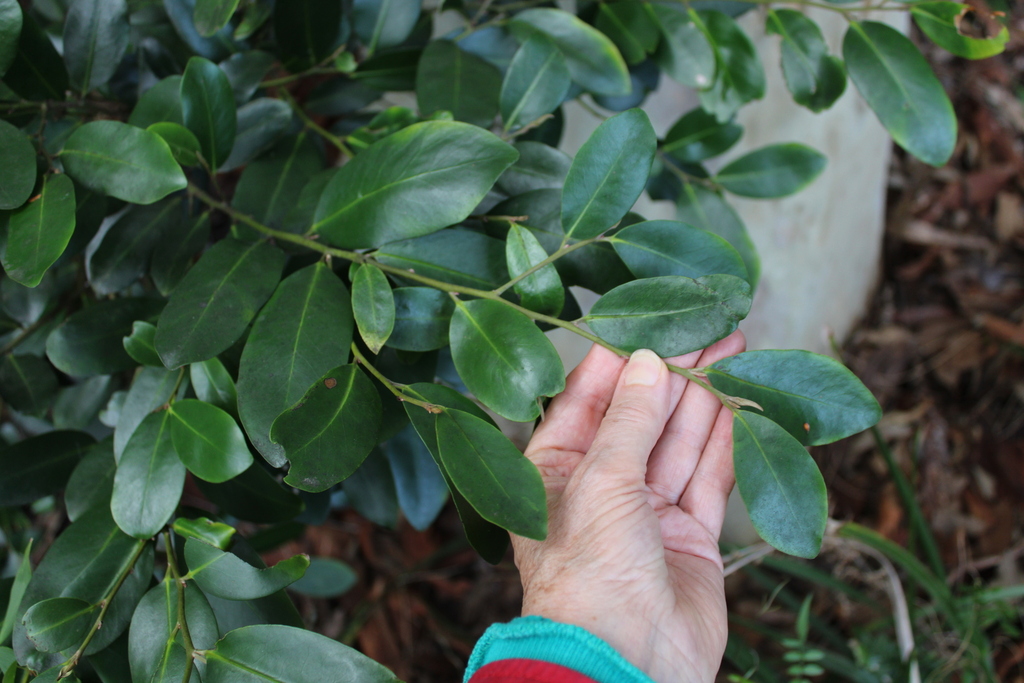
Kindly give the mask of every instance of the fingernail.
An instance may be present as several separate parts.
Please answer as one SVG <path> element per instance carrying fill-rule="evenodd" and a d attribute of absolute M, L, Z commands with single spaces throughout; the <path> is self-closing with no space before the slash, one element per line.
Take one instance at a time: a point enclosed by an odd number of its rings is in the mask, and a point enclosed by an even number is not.
<path fill-rule="evenodd" d="M 664 364 L 660 357 L 652 351 L 645 349 L 640 349 L 633 353 L 624 371 L 624 385 L 652 386 L 658 383 Z"/>

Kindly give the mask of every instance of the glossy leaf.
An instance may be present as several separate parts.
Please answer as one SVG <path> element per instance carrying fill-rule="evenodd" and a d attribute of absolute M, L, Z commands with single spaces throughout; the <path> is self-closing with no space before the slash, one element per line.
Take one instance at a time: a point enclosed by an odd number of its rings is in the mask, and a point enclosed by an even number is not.
<path fill-rule="evenodd" d="M 132 680 L 156 683 L 179 683 L 183 679 L 186 662 L 186 655 L 179 627 L 179 596 L 184 609 L 184 620 L 188 627 L 193 646 L 198 649 L 208 649 L 215 645 L 218 635 L 216 617 L 202 592 L 191 582 L 181 585 L 168 572 L 165 579 L 148 591 L 136 608 L 129 633 L 128 652 Z M 191 680 L 199 680 L 194 671 Z"/>
<path fill-rule="evenodd" d="M 684 183 L 677 204 L 677 219 L 720 236 L 730 243 L 740 254 L 748 273 L 747 281 L 756 288 L 760 273 L 760 261 L 755 247 L 742 221 L 734 209 L 719 193 L 692 183 Z"/>
<path fill-rule="evenodd" d="M 217 357 L 205 361 L 191 364 L 189 368 L 192 388 L 200 400 L 215 406 L 232 415 L 237 415 L 237 393 L 234 381 L 222 363 Z"/>
<path fill-rule="evenodd" d="M 211 37 L 223 28 L 228 22 L 238 6 L 240 0 L 196 0 L 193 18 L 194 25 L 199 34 L 204 37 Z"/>
<path fill-rule="evenodd" d="M 169 401 L 177 384 L 179 373 L 168 371 L 161 367 L 144 367 L 137 374 L 126 397 L 117 420 L 114 436 L 114 457 L 119 460 L 130 438 L 146 416 Z"/>
<path fill-rule="evenodd" d="M 566 179 L 562 197 L 562 226 L 566 236 L 578 239 L 594 237 L 613 227 L 631 208 L 644 189 L 657 146 L 657 138 L 646 114 L 637 108 L 615 116 L 602 123 L 577 153 Z"/>
<path fill-rule="evenodd" d="M 187 399 L 173 403 L 170 407 L 170 434 L 174 449 L 189 471 L 201 479 L 216 483 L 231 479 L 245 471 L 254 462 L 241 430 L 230 415 L 222 409 L 199 400 Z"/>
<path fill-rule="evenodd" d="M 208 360 L 231 346 L 242 334 L 259 309 L 273 292 L 285 260 L 284 253 L 264 242 L 248 244 L 229 238 L 216 243 L 188 272 L 174 291 L 157 324 L 156 348 L 166 367 L 175 368 L 188 363 Z"/>
<path fill-rule="evenodd" d="M 436 428 L 440 457 L 447 472 L 461 493 L 485 519 L 520 536 L 541 540 L 547 536 L 547 513 L 545 489 L 537 468 L 496 427 L 468 413 L 448 408 L 436 416 Z"/>
<path fill-rule="evenodd" d="M 194 539 L 187 539 L 185 543 L 185 557 L 192 577 L 203 591 L 221 598 L 233 600 L 252 600 L 270 595 L 289 585 L 302 576 L 309 565 L 309 558 L 305 555 L 297 555 L 264 569 L 258 569 L 235 555 Z"/>
<path fill-rule="evenodd" d="M 0 642 L 6 642 L 12 632 L 19 613 L 24 613 L 20 609 L 24 595 L 28 587 L 32 575 L 31 554 L 33 539 L 29 539 L 24 550 L 11 584 L 10 590 L 7 596 L 7 602 L 3 618 L 0 622 Z"/>
<path fill-rule="evenodd" d="M 774 547 L 789 554 L 807 558 L 815 557 L 819 553 L 827 518 L 827 496 L 824 481 L 817 465 L 801 444 L 781 427 L 764 416 L 744 411 L 735 414 L 733 421 L 734 460 L 737 484 L 754 526 L 762 538 Z"/>
<path fill-rule="evenodd" d="M 183 125 L 180 90 L 181 82 L 181 76 L 173 75 L 162 79 L 142 94 L 128 119 L 129 124 L 142 128 L 147 128 L 151 125 L 162 122 L 170 122 Z"/>
<path fill-rule="evenodd" d="M 230 83 L 223 71 L 210 61 L 201 57 L 191 57 L 183 74 L 180 89 L 183 123 L 198 138 L 203 156 L 210 168 L 216 170 L 230 156 L 235 140 L 237 122 L 234 98 Z"/>
<path fill-rule="evenodd" d="M 815 22 L 799 11 L 787 9 L 769 10 L 765 31 L 782 37 L 782 66 L 787 86 L 796 102 L 816 112 L 829 108 L 845 92 L 846 76 L 842 61 L 830 55 L 821 30 Z"/>
<path fill-rule="evenodd" d="M 56 368 L 69 375 L 83 377 L 114 373 L 134 367 L 136 363 L 123 348 L 122 338 L 131 332 L 133 323 L 138 320 L 151 320 L 158 313 L 163 302 L 157 299 L 135 297 L 101 300 L 73 314 L 49 335 L 46 342 L 47 357 Z"/>
<path fill-rule="evenodd" d="M 68 69 L 72 86 L 83 93 L 108 82 L 115 73 L 128 46 L 130 29 L 128 18 L 128 6 L 126 0 L 76 0 L 69 4 L 64 24 L 63 37 L 64 59 Z"/>
<path fill-rule="evenodd" d="M 431 351 L 448 345 L 448 332 L 451 316 L 454 310 L 454 302 L 446 292 L 427 287 L 405 287 L 393 289 L 395 320 L 393 330 L 386 343 L 390 347 L 407 351 Z"/>
<path fill-rule="evenodd" d="M 719 171 L 713 179 L 728 191 L 738 195 L 757 198 L 774 198 L 790 195 L 806 187 L 825 169 L 826 157 L 812 148 L 796 143 L 772 145 L 755 150 L 731 162 Z"/>
<path fill-rule="evenodd" d="M 57 652 L 80 644 L 96 619 L 97 606 L 76 598 L 56 597 L 37 603 L 28 609 L 23 618 L 27 636 L 40 651 L 47 652 Z"/>
<path fill-rule="evenodd" d="M 630 85 L 628 71 L 624 60 L 613 42 L 599 31 L 568 12 L 547 8 L 527 9 L 515 15 L 509 23 L 510 30 L 522 41 L 538 31 L 551 41 L 564 55 L 572 79 L 589 92 L 602 95 L 623 95 L 629 93 Z"/>
<path fill-rule="evenodd" d="M 323 161 L 309 133 L 303 132 L 296 136 L 285 138 L 266 154 L 248 164 L 243 171 L 232 201 L 234 207 L 259 221 L 272 227 L 281 227 L 287 214 L 295 204 L 296 198 L 313 176 L 322 169 Z"/>
<path fill-rule="evenodd" d="M 2 253 L 2 262 L 7 275 L 19 283 L 29 287 L 37 286 L 45 273 L 63 252 L 70 239 L 75 227 L 75 197 L 73 183 L 65 174 L 46 176 L 40 194 L 27 204 L 11 213 L 8 219 L 6 247 Z M 32 163 L 34 168 L 34 153 Z"/>
<path fill-rule="evenodd" d="M 15 58 L 18 49 L 19 37 L 22 27 L 22 13 L 17 0 L 0 0 L 0 78 L 8 70 Z"/>
<path fill-rule="evenodd" d="M 528 317 L 496 301 L 480 299 L 464 303 L 457 302 L 450 329 L 452 356 L 456 367 L 467 388 L 482 402 L 501 416 L 514 421 L 528 421 L 540 416 L 539 397 L 555 395 L 565 388 L 564 371 L 559 356 L 551 343 Z"/>
<path fill-rule="evenodd" d="M 14 58 L 4 76 L 4 84 L 23 98 L 33 100 L 64 99 L 68 86 L 68 74 L 63 61 L 47 34 L 31 14 L 23 14 L 20 33 L 16 41 L 17 49 Z"/>
<path fill-rule="evenodd" d="M 529 37 L 513 57 L 503 80 L 500 93 L 500 108 L 504 131 L 514 130 L 526 125 L 551 112 L 563 102 L 571 84 L 571 79 L 565 57 L 543 34 L 538 33 Z"/>
<path fill-rule="evenodd" d="M 399 510 L 397 494 L 389 462 L 378 448 L 373 448 L 355 471 L 340 484 L 348 505 L 363 517 L 376 525 L 390 529 L 397 529 Z"/>
<path fill-rule="evenodd" d="M 973 12 L 984 12 L 984 10 L 964 4 L 939 0 L 914 3 L 910 8 L 911 15 L 922 32 L 938 45 L 956 55 L 970 59 L 983 59 L 1002 53 L 1009 39 L 1009 31 L 1005 26 L 1001 26 L 995 36 L 980 38 L 967 35 L 961 31 L 961 23 Z"/>
<path fill-rule="evenodd" d="M 236 530 L 229 525 L 213 521 L 203 516 L 195 519 L 179 518 L 174 521 L 172 528 L 175 533 L 186 538 L 193 538 L 204 542 L 222 550 L 227 550 L 230 546 Z"/>
<path fill-rule="evenodd" d="M 273 21 L 278 47 L 283 62 L 290 70 L 297 71 L 314 66 L 329 56 L 336 42 L 342 17 L 342 8 L 339 3 L 328 0 L 295 0 L 287 3 L 275 4 Z"/>
<path fill-rule="evenodd" d="M 99 239 L 98 244 L 94 241 L 86 259 L 86 273 L 90 285 L 97 294 L 103 296 L 121 292 L 144 275 L 156 245 L 166 233 L 173 232 L 178 239 L 178 224 L 182 216 L 182 201 L 180 197 L 172 197 L 147 206 L 131 206 Z"/>
<path fill-rule="evenodd" d="M 364 683 L 400 683 L 393 674 L 375 661 L 333 639 L 303 629 L 277 625 L 254 625 L 230 631 L 207 655 L 207 673 L 205 683 L 303 683 L 316 680 L 349 680 Z M 294 655 L 297 651 L 310 655 L 296 660 Z"/>
<path fill-rule="evenodd" d="M 198 480 L 197 484 L 206 496 L 224 512 L 245 520 L 260 523 L 276 523 L 291 520 L 303 510 L 304 505 L 303 500 L 289 489 L 284 488 L 257 462 L 238 477 L 221 484 L 211 484 Z"/>
<path fill-rule="evenodd" d="M 660 36 L 657 24 L 647 11 L 646 6 L 641 3 L 618 2 L 599 5 L 595 27 L 606 35 L 616 44 L 627 63 L 632 65 L 643 61 L 649 53 L 654 51 L 659 42 Z"/>
<path fill-rule="evenodd" d="M 270 431 L 270 440 L 281 445 L 291 466 L 285 482 L 303 490 L 322 491 L 345 479 L 356 470 L 376 443 L 381 411 L 380 398 L 372 383 L 356 365 L 343 365 L 329 371 L 315 383 L 297 403 L 275 420 Z"/>
<path fill-rule="evenodd" d="M 352 280 L 352 304 L 353 314 L 361 336 L 372 353 L 377 354 L 390 336 L 395 324 L 395 307 L 394 296 L 386 275 L 378 267 L 368 264 L 359 268 Z"/>
<path fill-rule="evenodd" d="M 192 166 L 198 163 L 198 154 L 201 150 L 199 142 L 193 133 L 182 125 L 172 122 L 158 122 L 148 126 L 147 130 L 160 136 L 168 145 L 175 160 L 183 166 Z"/>
<path fill-rule="evenodd" d="M 353 321 L 349 294 L 341 280 L 322 262 L 298 271 L 282 281 L 254 323 L 241 358 L 238 379 L 238 412 L 249 439 L 266 460 L 277 468 L 286 464 L 285 449 L 270 440 L 271 426 L 279 415 L 296 404 L 314 382 L 330 369 L 348 360 L 353 333 Z"/>
<path fill-rule="evenodd" d="M 28 200 L 35 185 L 36 177 L 36 153 L 28 137 L 20 130 L 6 121 L 0 120 L 0 157 L 5 160 L 0 172 L 0 210 L 16 209 Z M 0 21 L 2 23 L 4 10 L 3 3 L 0 3 Z M 18 10 L 16 2 L 14 6 Z"/>
<path fill-rule="evenodd" d="M 916 157 L 933 166 L 941 166 L 951 157 L 956 141 L 956 120 L 952 105 L 941 84 L 920 52 L 907 37 L 885 24 L 867 21 L 851 23 L 844 37 L 843 53 L 850 78 L 896 143 Z"/>
<path fill-rule="evenodd" d="M 422 531 L 427 529 L 439 515 L 448 499 L 448 488 L 443 474 L 411 424 L 389 440 L 384 449 L 394 480 L 398 502 L 406 518 L 413 528 Z"/>
<path fill-rule="evenodd" d="M 465 123 L 434 121 L 412 125 L 377 142 L 341 168 L 328 184 L 317 208 L 316 221 L 311 230 L 332 244 L 348 248 L 371 247 L 400 239 L 429 234 L 465 219 L 483 198 L 501 173 L 517 159 L 519 153 L 491 133 Z"/>
<path fill-rule="evenodd" d="M 446 40 L 434 40 L 429 43 L 419 62 L 416 80 L 417 103 L 421 114 L 426 117 L 438 111 L 450 111 L 455 119 L 479 126 L 488 127 L 498 113 L 500 73 L 497 68 L 481 58 L 460 49 L 456 43 Z"/>
<path fill-rule="evenodd" d="M 96 441 L 86 433 L 76 431 L 52 431 L 25 439 L 0 451 L 0 470 L 5 474 L 0 480 L 0 498 L 7 507 L 31 503 L 44 496 L 52 494 L 63 488 L 74 468 L 82 456 Z"/>
<path fill-rule="evenodd" d="M 711 87 L 699 92 L 699 98 L 703 108 L 716 116 L 720 122 L 728 121 L 744 103 L 764 97 L 766 86 L 764 70 L 755 48 L 747 35 L 730 16 L 714 10 L 696 11 L 697 18 L 703 24 L 703 31 L 717 54 L 717 71 Z"/>
<path fill-rule="evenodd" d="M 165 232 L 154 248 L 151 258 L 150 275 L 159 292 L 166 297 L 184 277 L 194 255 L 208 242 L 210 231 L 209 213 L 204 213 L 195 219 L 189 222 L 183 231 L 174 230 Z"/>
<path fill-rule="evenodd" d="M 376 260 L 383 264 L 411 270 L 420 275 L 463 286 L 484 289 L 491 289 L 499 286 L 508 280 L 504 243 L 481 233 L 460 228 L 439 231 L 433 234 L 388 244 L 375 253 Z"/>
<path fill-rule="evenodd" d="M 142 539 L 147 539 L 157 534 L 170 519 L 177 506 L 183 490 L 186 468 L 176 454 L 171 439 L 171 416 L 168 410 L 147 415 L 128 441 L 118 463 L 111 502 L 111 512 L 120 529 L 131 536 Z"/>
<path fill-rule="evenodd" d="M 65 507 L 70 521 L 74 522 L 86 512 L 96 506 L 109 506 L 116 466 L 112 449 L 112 441 L 108 438 L 88 450 L 75 467 L 68 480 L 64 496 Z"/>
<path fill-rule="evenodd" d="M 716 117 L 697 107 L 679 119 L 666 135 L 660 150 L 683 163 L 697 163 L 709 158 L 720 155 L 732 147 L 740 138 L 743 131 L 742 127 L 731 121 L 719 123 Z"/>
<path fill-rule="evenodd" d="M 747 279 L 747 271 L 739 254 L 726 240 L 714 234 L 677 221 L 644 221 L 619 230 L 610 240 L 616 251 L 637 278 L 645 278 L 674 275 L 695 278 L 715 274 L 725 274 Z"/>
<path fill-rule="evenodd" d="M 665 73 L 681 84 L 702 90 L 708 88 L 714 83 L 716 75 L 716 53 L 703 28 L 702 23 L 693 11 L 680 6 L 652 3 L 647 8 L 661 32 L 662 40 L 655 57 L 658 64 Z"/>
<path fill-rule="evenodd" d="M 564 304 L 564 289 L 555 266 L 548 264 L 517 282 L 514 288 L 525 308 L 545 314 L 556 316 L 560 313 Z M 513 278 L 518 277 L 545 260 L 548 256 L 547 252 L 531 232 L 513 223 L 508 233 L 506 240 L 506 257 L 509 273 Z"/>
<path fill-rule="evenodd" d="M 23 355 L 5 354 L 0 362 L 0 396 L 13 409 L 32 416 L 42 416 L 48 409 L 57 391 L 57 378 L 50 364 L 44 359 L 31 355 Z"/>
<path fill-rule="evenodd" d="M 230 156 L 220 164 L 220 172 L 228 172 L 248 163 L 272 146 L 292 124 L 293 114 L 290 106 L 280 99 L 265 98 L 258 98 L 239 107 L 237 114 L 237 130 Z"/>
<path fill-rule="evenodd" d="M 249 101 L 257 90 L 261 87 L 261 83 L 270 67 L 275 63 L 275 57 L 269 53 L 259 50 L 250 50 L 235 54 L 218 65 L 225 73 L 232 87 L 236 105 L 241 105 Z M 250 3 L 250 7 L 260 3 Z M 278 38 L 279 45 L 282 38 Z"/>
<path fill-rule="evenodd" d="M 663 357 L 677 356 L 704 348 L 733 332 L 750 309 L 751 291 L 747 282 L 731 275 L 710 275 L 695 279 L 679 276 L 665 276 L 633 281 L 615 288 L 596 302 L 585 320 L 596 334 L 612 344 L 628 352 L 641 348 L 651 349 Z"/>
<path fill-rule="evenodd" d="M 421 4 L 419 0 L 354 0 L 352 8 L 352 19 L 354 31 L 362 41 L 370 55 L 378 50 L 397 46 L 406 40 L 420 15 Z"/>
<path fill-rule="evenodd" d="M 876 424 L 881 417 L 881 410 L 875 398 L 854 374 L 840 363 L 828 357 L 799 350 L 750 351 L 719 361 L 708 369 L 708 379 L 718 390 L 754 401 L 763 408 L 763 415 L 781 426 L 804 445 L 822 445 L 855 434 Z"/>
<path fill-rule="evenodd" d="M 123 345 L 127 353 L 137 362 L 144 365 L 163 367 L 155 347 L 154 340 L 156 327 L 150 323 L 143 321 L 136 321 L 133 325 L 131 335 L 123 337 Z"/>
<path fill-rule="evenodd" d="M 520 141 L 515 146 L 520 155 L 517 162 L 504 172 L 497 182 L 497 188 L 511 196 L 519 195 L 536 189 L 556 189 L 561 190 L 572 161 L 564 152 L 539 142 L 529 141 Z"/>
<path fill-rule="evenodd" d="M 81 126 L 69 137 L 61 154 L 61 159 L 68 174 L 83 185 L 98 192 L 135 204 L 150 204 L 177 190 L 184 189 L 187 184 L 185 176 L 164 140 L 154 133 L 115 121 L 92 121 Z"/>
<path fill-rule="evenodd" d="M 325 557 L 313 557 L 305 574 L 288 588 L 292 591 L 312 597 L 323 598 L 337 597 L 347 592 L 356 584 L 358 577 L 354 569 L 349 565 L 333 558 Z"/>

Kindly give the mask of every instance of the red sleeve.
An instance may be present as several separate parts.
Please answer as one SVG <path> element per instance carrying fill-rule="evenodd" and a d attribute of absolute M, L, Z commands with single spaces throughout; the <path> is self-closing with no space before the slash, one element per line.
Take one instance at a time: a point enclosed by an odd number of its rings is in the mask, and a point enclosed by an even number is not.
<path fill-rule="evenodd" d="M 470 683 L 597 683 L 592 679 L 566 667 L 538 660 L 526 659 L 505 659 L 490 663 L 480 668 L 471 678 Z"/>

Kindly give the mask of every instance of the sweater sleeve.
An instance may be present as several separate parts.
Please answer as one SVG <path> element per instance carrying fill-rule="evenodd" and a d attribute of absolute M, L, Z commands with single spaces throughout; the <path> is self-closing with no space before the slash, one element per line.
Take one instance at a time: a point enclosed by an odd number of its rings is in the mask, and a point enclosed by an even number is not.
<path fill-rule="evenodd" d="M 627 661 L 607 643 L 580 627 L 533 616 L 518 618 L 509 623 L 492 625 L 479 640 L 471 656 L 463 683 L 653 683 L 649 677 Z"/>

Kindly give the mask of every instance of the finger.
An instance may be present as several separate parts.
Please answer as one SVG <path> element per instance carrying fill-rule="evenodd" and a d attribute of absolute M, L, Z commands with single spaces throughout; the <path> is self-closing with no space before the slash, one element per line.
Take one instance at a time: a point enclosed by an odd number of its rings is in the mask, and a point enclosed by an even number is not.
<path fill-rule="evenodd" d="M 595 344 L 581 363 L 568 376 L 565 390 L 553 399 L 546 410 L 545 417 L 535 432 L 526 450 L 527 456 L 538 450 L 551 449 L 585 452 L 589 449 L 609 405 L 621 371 L 627 361 L 601 346 Z"/>
<path fill-rule="evenodd" d="M 668 371 L 663 361 L 652 351 L 641 349 L 634 353 L 620 375 L 614 395 L 590 448 L 580 465 L 580 471 L 599 472 L 601 477 L 610 477 L 609 481 L 615 480 L 643 485 L 648 458 L 669 417 L 671 385 Z"/>
<path fill-rule="evenodd" d="M 717 541 L 721 532 L 729 496 L 735 483 L 732 453 L 732 415 L 731 410 L 721 407 L 703 454 L 679 502 L 680 508 L 693 517 L 713 535 Z"/>
<path fill-rule="evenodd" d="M 678 502 L 697 466 L 719 414 L 722 403 L 715 396 L 697 384 L 689 383 L 685 386 L 682 396 L 669 421 L 661 438 L 653 450 L 648 466 L 647 482 L 654 492 L 673 504 Z M 740 352 L 745 348 L 745 338 L 739 330 L 704 350 L 692 365 L 679 365 L 683 367 L 703 367 Z"/>

